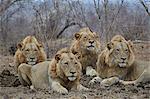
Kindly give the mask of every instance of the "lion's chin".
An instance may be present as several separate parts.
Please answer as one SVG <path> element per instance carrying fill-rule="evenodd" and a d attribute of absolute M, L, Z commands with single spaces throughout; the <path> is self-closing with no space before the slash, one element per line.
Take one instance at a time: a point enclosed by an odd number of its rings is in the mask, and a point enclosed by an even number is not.
<path fill-rule="evenodd" d="M 87 50 L 92 51 L 96 50 L 95 49 L 95 47 L 93 46 L 87 46 Z"/>
<path fill-rule="evenodd" d="M 68 76 L 68 79 L 71 81 L 73 81 L 77 78 L 74 76 Z"/>
<path fill-rule="evenodd" d="M 120 68 L 125 67 L 126 67 L 127 64 L 125 63 L 119 63 L 119 67 L 122 67 Z"/>
<path fill-rule="evenodd" d="M 31 61 L 27 63 L 30 65 L 35 65 L 37 63 L 35 61 Z"/>

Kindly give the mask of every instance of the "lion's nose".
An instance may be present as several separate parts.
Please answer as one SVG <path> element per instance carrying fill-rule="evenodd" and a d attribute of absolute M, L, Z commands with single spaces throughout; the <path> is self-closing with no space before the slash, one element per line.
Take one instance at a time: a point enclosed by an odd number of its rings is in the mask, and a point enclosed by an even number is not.
<path fill-rule="evenodd" d="M 94 40 L 90 40 L 89 43 L 92 43 L 90 44 L 94 43 Z"/>
<path fill-rule="evenodd" d="M 77 72 L 72 71 L 69 73 L 74 74 Z"/>
<path fill-rule="evenodd" d="M 31 58 L 29 59 L 34 60 L 36 58 Z"/>
<path fill-rule="evenodd" d="M 120 58 L 123 60 L 126 60 L 126 58 L 124 57 Z"/>

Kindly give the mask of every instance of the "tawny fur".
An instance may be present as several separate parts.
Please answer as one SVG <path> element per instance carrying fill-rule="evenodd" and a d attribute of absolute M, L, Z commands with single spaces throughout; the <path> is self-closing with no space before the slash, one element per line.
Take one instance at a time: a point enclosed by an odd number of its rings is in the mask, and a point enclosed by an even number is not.
<path fill-rule="evenodd" d="M 112 82 L 108 78 L 115 77 L 119 78 L 121 83 L 126 84 L 133 84 L 144 81 L 150 81 L 150 62 L 143 61 L 137 60 L 135 60 L 135 57 L 133 51 L 133 46 L 131 45 L 131 41 L 127 41 L 120 35 L 116 35 L 118 36 L 113 37 L 110 43 L 107 44 L 107 48 L 104 50 L 102 52 L 99 56 L 98 58 L 97 65 L 97 71 L 99 75 L 99 77 L 103 78 L 103 79 L 107 78 L 109 82 Z M 111 60 L 115 61 L 114 60 L 113 58 L 118 56 L 119 55 L 122 58 L 128 56 L 127 64 L 123 67 L 116 65 Z M 122 48 L 118 55 L 117 55 L 115 51 L 117 44 L 120 47 L 119 43 L 120 44 L 122 44 Z M 127 45 L 128 51 L 129 52 L 125 52 L 125 44 Z M 106 79 L 103 83 L 107 83 Z M 110 55 L 114 55 L 113 57 Z M 120 60 L 119 57 L 118 60 Z M 94 81 L 93 79 L 92 81 Z M 118 79 L 117 81 L 119 81 Z M 110 85 L 112 85 L 111 83 Z M 115 79 L 116 81 L 116 78 Z"/>
<path fill-rule="evenodd" d="M 36 44 L 36 45 L 38 48 L 37 62 L 36 63 L 42 62 L 46 60 L 46 54 L 42 45 L 43 44 L 40 44 L 34 36 L 28 36 L 20 43 L 18 43 L 22 45 L 20 46 L 23 48 L 18 48 L 15 54 L 14 58 L 15 68 L 17 72 L 18 66 L 22 63 L 27 63 L 26 56 L 25 54 L 22 53 L 25 51 L 24 48 L 25 50 L 24 46 L 25 48 L 27 44 L 32 43 Z"/>
<path fill-rule="evenodd" d="M 113 49 L 115 48 L 110 49 L 110 50 L 107 48 L 105 48 L 105 51 L 104 49 L 100 55 L 99 55 L 97 63 L 97 72 L 99 73 L 100 77 L 104 78 L 108 78 L 114 76 L 116 76 L 122 79 L 123 77 L 124 79 L 126 75 L 127 75 L 129 67 L 131 67 L 134 62 L 135 58 L 134 54 L 129 44 L 122 36 L 118 35 L 117 35 L 113 37 L 111 41 L 111 43 L 115 44 L 114 45 L 119 43 L 120 42 L 124 42 L 128 45 L 129 53 L 129 57 L 130 57 L 128 61 L 129 63 L 125 68 L 121 68 L 118 66 L 113 65 L 113 63 L 109 61 L 110 57 L 110 53 L 111 54 L 113 53 Z"/>
<path fill-rule="evenodd" d="M 96 33 L 95 32 L 91 32 L 89 28 L 82 28 L 80 31 L 75 34 L 74 39 L 72 42 L 71 46 L 70 50 L 71 48 L 71 50 L 74 54 L 78 53 L 81 54 L 80 61 L 82 65 L 82 69 L 83 73 L 85 73 L 86 67 L 91 66 L 92 68 L 96 68 L 96 63 L 98 55 L 98 54 L 100 51 L 100 44 L 99 39 Z M 91 51 L 89 47 L 89 50 L 87 46 L 89 46 L 92 41 L 94 42 L 93 45 L 94 46 L 93 49 L 91 48 L 92 49 Z"/>
<path fill-rule="evenodd" d="M 57 52 L 57 53 L 53 59 L 49 62 L 47 61 L 39 63 L 33 66 L 29 66 L 32 68 L 29 70 L 27 70 L 28 71 L 32 71 L 27 73 L 27 72 L 24 73 L 24 71 L 26 71 L 20 68 L 25 67 L 28 65 L 20 66 L 19 66 L 18 70 L 20 73 L 21 75 L 23 72 L 28 78 L 32 78 L 30 80 L 32 82 L 32 86 L 35 86 L 33 87 L 43 89 L 52 88 L 52 90 L 56 91 L 56 92 L 65 94 L 68 93 L 68 90 L 79 90 L 79 91 L 83 90 L 87 90 L 88 89 L 84 87 L 79 83 L 81 72 L 81 65 L 76 56 L 72 54 L 69 50 L 65 48 Z M 72 80 L 68 79 L 69 75 L 71 72 L 75 72 L 76 78 Z M 67 62 L 68 66 L 63 62 Z M 28 79 L 25 78 L 24 81 L 27 81 Z M 31 85 L 30 83 L 29 85 Z"/>

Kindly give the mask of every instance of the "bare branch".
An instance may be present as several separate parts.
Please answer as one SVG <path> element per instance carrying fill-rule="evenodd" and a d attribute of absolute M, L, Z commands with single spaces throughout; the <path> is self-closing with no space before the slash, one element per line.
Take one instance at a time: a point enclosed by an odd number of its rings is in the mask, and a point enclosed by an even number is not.
<path fill-rule="evenodd" d="M 60 31 L 56 37 L 57 38 L 59 38 L 67 28 L 71 27 L 69 26 L 77 25 L 77 23 L 73 22 L 69 24 L 68 24 Z"/>
<path fill-rule="evenodd" d="M 20 1 L 22 0 L 3 0 L 5 1 L 2 0 L 1 4 L 0 2 L 0 15 L 1 15 L 11 6 L 16 2 Z"/>
<path fill-rule="evenodd" d="M 108 29 L 108 31 L 111 31 L 109 30 L 113 28 L 112 27 L 116 19 L 119 14 L 121 9 L 123 6 L 124 0 L 121 0 L 121 3 L 119 8 L 118 9 L 117 13 L 113 15 L 116 15 L 114 16 Z"/>
<path fill-rule="evenodd" d="M 150 12 L 148 8 L 143 1 L 144 0 L 139 0 L 141 4 L 142 4 L 145 9 L 145 10 L 150 17 Z"/>
<path fill-rule="evenodd" d="M 99 20 L 101 19 L 101 16 L 99 12 L 100 8 L 99 7 L 99 0 L 98 0 L 98 4 L 96 4 L 96 0 L 93 0 L 94 4 L 94 7 Z"/>

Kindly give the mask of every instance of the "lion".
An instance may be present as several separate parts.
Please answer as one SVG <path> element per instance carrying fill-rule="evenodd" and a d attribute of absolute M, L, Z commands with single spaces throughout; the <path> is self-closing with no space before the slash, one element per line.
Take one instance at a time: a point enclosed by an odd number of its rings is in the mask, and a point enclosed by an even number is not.
<path fill-rule="evenodd" d="M 17 72 L 18 66 L 22 63 L 26 63 L 30 65 L 35 65 L 37 63 L 45 61 L 47 57 L 45 52 L 44 49 L 43 45 L 37 41 L 37 39 L 33 36 L 27 36 L 22 42 L 18 43 L 17 48 L 18 48 L 14 56 L 15 69 Z"/>
<path fill-rule="evenodd" d="M 19 73 L 21 76 L 23 81 L 27 83 L 27 84 L 31 86 L 30 88 L 35 89 L 39 88 L 42 89 L 46 89 L 50 88 L 54 91 L 63 94 L 67 94 L 68 92 L 68 90 L 76 90 L 80 91 L 87 90 L 89 89 L 81 85 L 79 81 L 80 79 L 81 71 L 82 69 L 81 64 L 76 56 L 67 49 L 66 48 L 57 52 L 54 58 L 49 62 L 47 61 L 39 63 L 33 66 L 26 64 L 21 64 L 18 69 Z"/>
<path fill-rule="evenodd" d="M 75 33 L 74 40 L 72 42 L 70 49 L 72 52 L 72 53 L 76 54 L 77 53 L 81 54 L 80 61 L 82 65 L 82 70 L 83 74 L 85 74 L 89 76 L 93 76 L 97 75 L 95 68 L 96 68 L 96 63 L 98 55 L 98 54 L 100 51 L 100 44 L 98 35 L 94 32 L 90 31 L 90 29 L 88 28 L 81 28 L 79 32 Z"/>
<path fill-rule="evenodd" d="M 131 41 L 126 41 L 125 38 L 120 35 L 117 35 L 112 38 L 112 39 L 107 45 L 106 49 L 102 51 L 98 58 L 97 64 L 97 68 L 98 76 L 94 78 L 90 81 L 90 84 L 92 84 L 95 82 L 101 82 L 101 85 L 107 86 L 111 86 L 111 85 L 119 82 L 123 84 L 137 84 L 140 82 L 146 81 L 150 81 L 150 62 L 143 61 L 137 60 L 136 61 L 135 56 L 133 50 L 133 45 Z"/>

